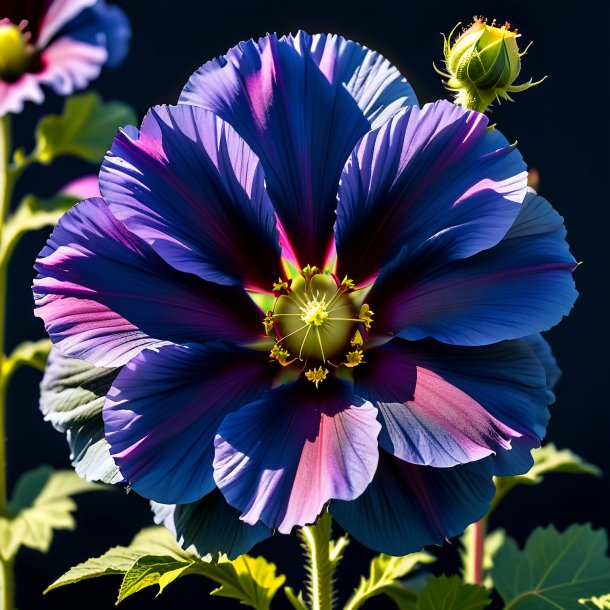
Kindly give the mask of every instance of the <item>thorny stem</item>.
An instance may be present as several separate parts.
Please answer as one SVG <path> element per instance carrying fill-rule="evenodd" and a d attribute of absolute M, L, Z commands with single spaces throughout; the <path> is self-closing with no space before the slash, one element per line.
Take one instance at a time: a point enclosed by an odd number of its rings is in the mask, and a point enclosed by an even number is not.
<path fill-rule="evenodd" d="M 4 349 L 5 345 L 7 274 L 7 261 L 0 261 L 0 517 L 9 518 L 6 475 L 7 474 L 6 447 L 6 399 L 8 380 L 6 372 Z M 11 138 L 10 129 L 10 116 L 6 115 L 0 119 L 0 245 L 2 241 L 2 232 L 9 210 L 14 178 L 10 168 Z M 13 560 L 0 559 L 0 610 L 12 610 L 14 606 L 14 587 Z"/>

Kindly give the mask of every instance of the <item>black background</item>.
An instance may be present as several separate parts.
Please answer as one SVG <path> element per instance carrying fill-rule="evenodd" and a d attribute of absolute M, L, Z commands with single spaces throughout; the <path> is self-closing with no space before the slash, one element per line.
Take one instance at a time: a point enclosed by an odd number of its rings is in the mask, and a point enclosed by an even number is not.
<path fill-rule="evenodd" d="M 550 75 L 545 84 L 516 97 L 516 103 L 496 107 L 491 119 L 510 140 L 517 140 L 525 160 L 541 174 L 540 193 L 550 200 L 565 218 L 572 250 L 582 263 L 576 274 L 580 297 L 571 316 L 548 335 L 564 373 L 558 387 L 548 439 L 573 450 L 610 473 L 609 431 L 610 417 L 608 344 L 610 340 L 608 250 L 610 238 L 610 202 L 606 182 L 610 173 L 608 103 L 609 58 L 607 29 L 610 15 L 607 2 L 580 1 L 574 6 L 529 1 L 476 3 L 439 0 L 419 2 L 379 0 L 361 3 L 340 0 L 296 2 L 197 2 L 193 0 L 116 0 L 130 15 L 134 32 L 132 52 L 119 70 L 107 70 L 93 86 L 107 99 L 121 99 L 133 104 L 141 116 L 151 104 L 174 103 L 188 76 L 206 60 L 221 54 L 241 40 L 275 31 L 283 34 L 301 29 L 339 33 L 382 52 L 410 79 L 421 103 L 448 96 L 431 65 L 442 61 L 442 31 L 448 33 L 458 21 L 468 22 L 474 13 L 509 21 L 521 30 L 524 42 L 535 42 L 524 63 L 522 79 Z M 58 533 L 47 556 L 23 549 L 16 562 L 19 610 L 62 608 L 112 609 L 120 581 L 115 577 L 86 582 L 40 597 L 43 588 L 71 566 L 114 545 L 127 543 L 138 529 L 152 521 L 146 502 L 134 494 L 92 493 L 79 500 L 78 531 Z M 521 542 L 536 525 L 553 523 L 562 528 L 573 522 L 591 521 L 597 526 L 610 527 L 608 480 L 557 474 L 540 487 L 518 489 L 495 514 L 492 526 L 503 526 Z M 38 373 L 24 369 L 17 374 L 11 387 L 8 418 L 9 446 L 9 485 L 13 485 L 20 473 L 44 462 L 66 468 L 70 464 L 64 439 L 43 421 L 37 409 Z M 42 324 L 33 318 L 30 291 L 32 261 L 47 237 L 42 231 L 25 239 L 17 250 L 9 278 L 8 348 L 23 340 L 43 337 Z M 124 602 L 123 608 L 235 608 L 236 602 L 207 597 L 208 585 L 202 578 L 188 577 L 172 585 L 163 596 L 155 600 L 151 589 Z M 68 159 L 48 168 L 31 168 L 20 189 L 48 195 L 80 173 L 96 169 Z M 298 587 L 302 575 L 297 541 L 293 535 L 263 543 L 254 550 L 281 563 L 291 584 Z M 339 574 L 342 594 L 347 595 L 367 563 L 371 553 L 352 541 Z M 41 109 L 30 104 L 15 121 L 18 144 L 27 145 Z M 456 546 L 444 548 L 439 569 L 454 565 Z M 60 100 L 50 95 L 44 111 L 60 109 Z M 383 609 L 392 606 L 379 598 L 370 607 Z M 280 592 L 275 608 L 287 607 Z"/>

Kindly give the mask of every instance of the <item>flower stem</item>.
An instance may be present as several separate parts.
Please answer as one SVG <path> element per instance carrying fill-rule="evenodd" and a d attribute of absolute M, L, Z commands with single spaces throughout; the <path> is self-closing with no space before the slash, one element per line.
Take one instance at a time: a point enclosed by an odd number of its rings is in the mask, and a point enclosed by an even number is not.
<path fill-rule="evenodd" d="M 6 443 L 6 396 L 8 383 L 7 370 L 5 363 L 5 345 L 7 274 L 7 261 L 3 259 L 0 263 L 0 517 L 8 518 L 7 476 Z M 9 114 L 0 118 L 0 245 L 2 241 L 2 235 L 5 221 L 9 212 L 13 183 L 13 176 L 10 169 L 11 139 Z M 14 584 L 13 559 L 0 559 L 0 610 L 13 610 L 14 604 Z"/>
<path fill-rule="evenodd" d="M 324 513 L 314 525 L 303 527 L 298 531 L 305 551 L 306 567 L 308 574 L 307 591 L 310 610 L 331 610 L 334 606 L 334 593 L 333 580 L 334 564 L 330 556 L 331 528 L 332 519 L 328 513 Z"/>
<path fill-rule="evenodd" d="M 471 538 L 469 548 L 468 564 L 465 576 L 465 580 L 470 584 L 482 585 L 484 581 L 484 558 L 485 542 L 487 527 L 487 517 L 484 518 L 470 526 L 468 530 L 468 534 Z"/>

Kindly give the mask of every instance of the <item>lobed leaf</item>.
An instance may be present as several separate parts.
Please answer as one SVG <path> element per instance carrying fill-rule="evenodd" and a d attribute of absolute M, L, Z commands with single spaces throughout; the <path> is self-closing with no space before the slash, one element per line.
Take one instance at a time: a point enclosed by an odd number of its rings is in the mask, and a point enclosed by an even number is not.
<path fill-rule="evenodd" d="M 113 138 L 119 128 L 136 122 L 135 112 L 127 104 L 120 102 L 104 102 L 97 93 L 89 92 L 67 98 L 61 115 L 50 115 L 41 119 L 36 129 L 37 145 L 35 152 L 36 159 L 43 163 L 50 163 L 54 158 L 64 155 L 73 155 L 97 164 L 102 161 L 106 152 L 110 147 Z"/>
<path fill-rule="evenodd" d="M 415 610 L 482 610 L 488 607 L 491 601 L 487 589 L 481 586 L 476 585 L 464 584 L 458 576 L 441 576 L 431 578 L 421 592 L 415 606 Z"/>
<path fill-rule="evenodd" d="M 552 526 L 537 529 L 530 535 L 523 550 L 519 549 L 515 541 L 509 537 L 496 555 L 492 575 L 497 591 L 506 604 L 505 610 L 582 610 L 581 599 L 605 595 L 610 589 L 610 560 L 607 556 L 608 541 L 606 533 L 602 530 L 594 531 L 590 525 L 573 525 L 561 534 Z"/>
<path fill-rule="evenodd" d="M 9 378 L 16 369 L 22 365 L 28 365 L 41 371 L 44 371 L 48 357 L 52 347 L 52 342 L 48 339 L 42 339 L 37 341 L 25 341 L 16 346 L 10 355 L 3 360 L 3 374 L 5 379 Z"/>

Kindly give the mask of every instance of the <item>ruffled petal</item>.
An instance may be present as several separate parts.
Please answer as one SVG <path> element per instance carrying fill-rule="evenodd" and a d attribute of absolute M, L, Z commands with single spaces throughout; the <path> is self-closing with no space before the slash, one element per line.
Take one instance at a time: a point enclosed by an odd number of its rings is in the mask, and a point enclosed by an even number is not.
<path fill-rule="evenodd" d="M 181 102 L 200 106 L 213 112 L 231 124 L 260 158 L 265 172 L 268 188 L 280 221 L 302 264 L 323 265 L 335 218 L 337 187 L 341 171 L 350 152 L 360 137 L 372 126 L 381 124 L 400 108 L 416 102 L 412 89 L 398 71 L 379 55 L 341 36 L 299 34 L 278 39 L 276 35 L 268 35 L 257 43 L 251 40 L 231 49 L 225 56 L 209 62 L 193 75 L 182 93 Z"/>
<path fill-rule="evenodd" d="M 410 464 L 394 457 L 382 450 L 380 454 L 379 466 L 373 482 L 361 496 L 352 502 L 334 501 L 330 504 L 330 511 L 336 521 L 357 540 L 371 549 L 393 555 L 400 556 L 417 551 L 430 544 L 442 544 L 447 539 L 458 535 L 469 525 L 485 515 L 495 494 L 495 486 L 493 482 L 493 468 L 491 458 L 452 468 L 435 468 Z"/>
<path fill-rule="evenodd" d="M 95 5 L 98 0 L 51 0 L 45 10 L 36 40 L 36 46 L 40 49 L 44 48 L 60 31 L 61 29 L 87 9 Z"/>
<path fill-rule="evenodd" d="M 111 454 L 126 481 L 138 494 L 158 502 L 186 504 L 197 500 L 215 488 L 212 470 L 214 450 L 213 440 L 219 425 L 227 414 L 258 397 L 272 385 L 269 373 L 272 369 L 261 352 L 220 344 L 210 343 L 204 346 L 167 346 L 156 352 L 148 350 L 138 355 L 122 369 L 109 392 L 103 410 L 104 427 Z"/>
<path fill-rule="evenodd" d="M 189 274 L 182 273 L 167 265 L 146 243 L 126 229 L 109 211 L 102 199 L 89 199 L 72 208 L 61 220 L 37 260 L 36 267 L 39 274 L 34 283 L 37 316 L 41 317 L 52 340 L 67 355 L 80 358 L 101 366 L 121 366 L 146 347 L 159 347 L 168 343 L 188 343 L 195 340 L 216 339 L 238 342 L 256 341 L 261 335 L 260 311 L 242 289 L 209 283 Z"/>
<path fill-rule="evenodd" d="M 519 152 L 496 130 L 488 130 L 488 117 L 444 101 L 420 107 L 412 107 L 400 112 L 381 127 L 365 135 L 356 146 L 341 177 L 336 232 L 339 275 L 349 274 L 355 281 L 365 281 L 375 275 L 385 263 L 395 257 L 404 246 L 413 249 L 429 238 L 442 243 L 446 261 L 468 257 L 499 242 L 515 220 L 526 194 L 527 180 L 526 166 Z"/>
<path fill-rule="evenodd" d="M 242 511 L 242 520 L 252 525 L 259 521 L 284 533 L 289 533 L 294 526 L 301 526 L 314 521 L 327 501 L 334 498 L 348 500 L 358 497 L 372 480 L 378 461 L 377 436 L 381 427 L 375 418 L 377 411 L 371 404 L 350 394 L 344 385 L 327 380 L 326 387 L 317 389 L 307 382 L 287 385 L 229 415 L 220 426 L 215 442 L 214 476 L 217 484 L 230 505 Z"/>
<path fill-rule="evenodd" d="M 412 341 L 429 336 L 443 342 L 460 345 L 482 345 L 525 336 L 551 328 L 568 314 L 577 296 L 572 273 L 576 265 L 565 240 L 566 233 L 562 219 L 544 199 L 529 193 L 513 225 L 501 242 L 494 247 L 463 260 L 447 262 L 443 245 L 437 249 L 434 237 L 412 252 L 406 248 L 396 260 L 385 267 L 365 299 L 375 313 L 375 331 L 381 334 L 398 335 Z"/>
<path fill-rule="evenodd" d="M 0 117 L 10 113 L 17 114 L 22 111 L 25 103 L 29 101 L 39 104 L 44 101 L 44 93 L 35 74 L 25 73 L 15 82 L 11 83 L 0 80 Z"/>
<path fill-rule="evenodd" d="M 211 113 L 196 107 L 183 105 L 174 107 L 155 107 L 147 115 L 139 133 L 122 131 L 118 135 L 103 164 L 100 176 L 100 189 L 112 212 L 131 231 L 143 239 L 166 261 L 181 271 L 193 273 L 209 281 L 224 284 L 246 285 L 269 290 L 281 271 L 279 239 L 273 209 L 264 187 L 264 177 L 258 159 L 229 125 Z"/>
<path fill-rule="evenodd" d="M 534 352 L 542 365 L 545 371 L 547 383 L 547 389 L 549 392 L 549 403 L 554 402 L 554 395 L 552 391 L 561 377 L 562 372 L 558 365 L 557 361 L 553 354 L 550 344 L 541 334 L 539 333 L 522 338 Z"/>
<path fill-rule="evenodd" d="M 155 522 L 163 525 L 175 535 L 180 545 L 185 549 L 194 549 L 202 558 L 209 554 L 213 558 L 220 553 L 226 554 L 231 560 L 247 552 L 257 543 L 271 536 L 272 530 L 261 523 L 251 526 L 239 519 L 240 513 L 226 502 L 220 491 L 214 490 L 196 503 L 177 505 L 165 505 L 152 502 L 151 506 L 155 516 Z"/>

